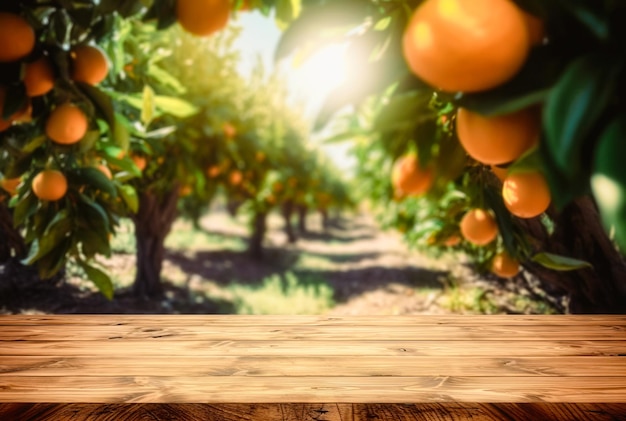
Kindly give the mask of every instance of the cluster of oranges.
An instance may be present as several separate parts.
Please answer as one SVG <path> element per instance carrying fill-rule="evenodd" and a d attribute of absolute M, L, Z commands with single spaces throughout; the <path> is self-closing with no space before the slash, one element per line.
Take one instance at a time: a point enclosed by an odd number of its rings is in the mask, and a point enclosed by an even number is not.
<path fill-rule="evenodd" d="M 0 63 L 22 62 L 24 71 L 22 82 L 29 99 L 45 95 L 53 90 L 58 78 L 51 60 L 44 53 L 33 58 L 36 42 L 36 33 L 27 20 L 17 14 L 0 12 L 0 45 L 4 45 L 0 52 Z M 45 134 L 53 143 L 61 145 L 71 145 L 80 141 L 88 131 L 89 119 L 85 112 L 77 105 L 71 102 L 62 102 L 57 104 L 49 114 L 45 123 Z M 70 76 L 73 81 L 96 85 L 106 78 L 109 66 L 106 56 L 98 47 L 90 45 L 76 45 L 70 52 Z M 67 180 L 63 173 L 54 169 L 46 168 L 33 178 L 31 186 L 34 194 L 41 200 L 54 201 L 63 197 L 67 190 Z M 6 130 L 14 124 L 30 121 L 31 106 L 27 105 L 23 110 L 13 115 L 7 120 L 0 119 L 0 131 Z M 12 194 L 16 194 L 16 185 L 20 183 L 18 179 L 3 180 L 3 188 Z M 6 98 L 6 87 L 0 85 L 0 113 L 3 110 Z M 110 171 L 99 166 L 108 178 Z"/>
<path fill-rule="evenodd" d="M 403 40 L 403 51 L 407 64 L 413 73 L 432 86 L 442 91 L 472 93 L 493 89 L 511 80 L 523 67 L 532 48 L 544 41 L 544 29 L 541 20 L 521 10 L 512 0 L 425 0 L 414 12 L 406 29 Z M 532 107 L 503 115 L 485 116 L 461 107 L 456 114 L 457 137 L 468 155 L 480 163 L 491 167 L 495 174 L 503 180 L 502 196 L 507 209 L 514 215 L 521 218 L 533 218 L 544 212 L 551 202 L 550 192 L 544 176 L 538 171 L 510 172 L 500 167 L 514 162 L 538 143 L 541 130 L 541 117 L 539 109 Z M 480 246 L 488 244 L 497 238 L 498 227 L 491 210 L 473 209 L 465 214 L 460 224 L 460 232 L 467 241 Z M 504 251 L 493 259 L 493 271 L 500 276 L 514 276 L 519 268 L 519 263 Z M 431 175 L 421 175 L 428 181 Z"/>

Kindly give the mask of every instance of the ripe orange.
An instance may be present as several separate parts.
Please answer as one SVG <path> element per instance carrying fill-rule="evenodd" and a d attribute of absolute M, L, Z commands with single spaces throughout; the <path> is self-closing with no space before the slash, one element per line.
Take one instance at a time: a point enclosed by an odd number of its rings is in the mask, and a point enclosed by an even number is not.
<path fill-rule="evenodd" d="M 145 156 L 133 154 L 132 153 L 131 158 L 132 160 L 141 172 L 142 171 L 146 168 L 147 164 L 147 159 Z"/>
<path fill-rule="evenodd" d="M 522 172 L 509 175 L 504 181 L 502 189 L 502 194 L 504 202 L 507 208 L 512 214 L 522 218 L 532 218 L 541 214 L 547 209 L 551 201 L 550 191 L 547 183 L 543 175 L 538 172 Z"/>
<path fill-rule="evenodd" d="M 432 185 L 434 180 L 432 169 L 424 169 L 420 167 L 418 157 L 411 154 L 401 157 L 395 164 L 392 173 L 392 183 L 394 190 L 398 192 L 398 196 L 413 195 L 419 195 L 428 191 Z"/>
<path fill-rule="evenodd" d="M 180 189 L 179 191 L 179 195 L 180 197 L 184 197 L 188 196 L 193 192 L 193 188 L 191 186 L 187 185 L 183 185 Z"/>
<path fill-rule="evenodd" d="M 461 234 L 466 240 L 476 245 L 486 245 L 495 239 L 498 233 L 498 228 L 494 217 L 487 211 L 480 209 L 472 209 L 465 214 L 462 219 L 460 225 Z"/>
<path fill-rule="evenodd" d="M 227 122 L 223 124 L 222 128 L 225 135 L 228 139 L 231 139 L 235 137 L 237 133 L 237 130 L 235 126 L 234 126 L 230 123 Z"/>
<path fill-rule="evenodd" d="M 231 185 L 236 186 L 240 184 L 243 180 L 243 174 L 238 170 L 233 170 L 229 175 L 229 181 Z"/>
<path fill-rule="evenodd" d="M 448 247 L 453 247 L 457 245 L 462 241 L 460 236 L 456 234 L 454 234 L 445 239 L 443 244 Z"/>
<path fill-rule="evenodd" d="M 514 161 L 530 148 L 537 144 L 540 133 L 540 116 L 535 108 L 528 108 L 509 114 L 492 117 L 487 117 L 460 107 L 457 114 L 457 134 L 460 142 L 470 156 L 481 163 L 495 165 L 508 163 Z"/>
<path fill-rule="evenodd" d="M 425 0 L 415 11 L 406 29 L 403 40 L 403 48 L 404 56 L 411 70 L 419 77 L 428 83 L 445 91 L 458 91 L 473 92 L 491 89 L 511 79 L 520 69 L 526 60 L 530 49 L 530 40 L 523 13 L 511 0 Z"/>
<path fill-rule="evenodd" d="M 66 145 L 77 143 L 83 138 L 87 131 L 88 127 L 88 122 L 87 117 L 81 109 L 74 105 L 69 103 L 65 103 L 55 108 L 51 113 L 46 123 L 46 135 L 56 143 Z"/>
<path fill-rule="evenodd" d="M 519 262 L 515 259 L 510 256 L 507 252 L 499 252 L 494 258 L 492 262 L 491 271 L 495 274 L 500 277 L 506 278 L 516 276 L 519 272 Z"/>
<path fill-rule="evenodd" d="M 4 189 L 7 192 L 11 195 L 13 195 L 17 194 L 17 188 L 21 181 L 19 177 L 18 178 L 14 178 L 10 179 L 5 178 L 0 180 L 0 188 Z"/>
<path fill-rule="evenodd" d="M 106 78 L 109 66 L 107 58 L 105 54 L 99 47 L 88 45 L 80 45 L 73 48 L 70 54 L 72 60 L 71 67 L 72 71 L 71 76 L 73 80 L 87 83 L 91 85 L 96 85 Z"/>
<path fill-rule="evenodd" d="M 211 166 L 207 169 L 206 174 L 211 178 L 216 178 L 221 172 L 221 170 L 219 166 L 218 165 L 215 165 Z"/>
<path fill-rule="evenodd" d="M 188 32 L 198 36 L 208 36 L 219 30 L 224 28 L 228 22 L 230 11 L 230 0 L 178 0 L 176 3 L 176 13 L 177 19 L 181 26 Z"/>
<path fill-rule="evenodd" d="M 0 12 L 0 44 L 3 48 L 0 48 L 0 62 L 10 62 L 19 60 L 25 57 L 33 50 L 35 43 L 35 33 L 33 29 L 25 19 L 15 14 L 4 12 Z"/>
<path fill-rule="evenodd" d="M 68 186 L 66 177 L 60 171 L 47 169 L 42 171 L 33 178 L 32 187 L 33 192 L 39 199 L 49 201 L 55 201 L 60 199 L 67 193 Z"/>
<path fill-rule="evenodd" d="M 32 62 L 26 64 L 25 69 L 24 82 L 27 94 L 30 97 L 44 95 L 54 88 L 55 79 L 53 70 L 49 60 L 44 55 L 42 57 Z"/>

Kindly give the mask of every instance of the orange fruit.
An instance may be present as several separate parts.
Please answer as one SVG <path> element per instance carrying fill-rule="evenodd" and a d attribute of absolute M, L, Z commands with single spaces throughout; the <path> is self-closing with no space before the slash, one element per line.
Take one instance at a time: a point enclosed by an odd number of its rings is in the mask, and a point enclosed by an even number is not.
<path fill-rule="evenodd" d="M 503 183 L 502 192 L 502 197 L 507 208 L 512 214 L 521 218 L 532 218 L 546 211 L 550 204 L 551 198 L 549 187 L 543 175 L 538 172 L 521 172 L 512 174 L 507 176 Z"/>
<path fill-rule="evenodd" d="M 225 135 L 228 139 L 231 139 L 235 137 L 237 133 L 237 130 L 235 126 L 234 126 L 230 123 L 227 122 L 223 124 L 222 128 Z"/>
<path fill-rule="evenodd" d="M 30 97 L 44 95 L 54 88 L 55 78 L 53 70 L 49 60 L 44 55 L 42 57 L 32 62 L 26 64 L 25 69 L 24 82 L 27 94 Z"/>
<path fill-rule="evenodd" d="M 225 27 L 228 22 L 230 11 L 230 0 L 178 0 L 176 3 L 176 17 L 181 26 L 189 33 L 199 36 L 208 36 Z"/>
<path fill-rule="evenodd" d="M 236 186 L 240 184 L 243 180 L 243 175 L 240 170 L 239 172 L 238 170 L 233 170 L 229 175 L 229 181 L 231 185 Z"/>
<path fill-rule="evenodd" d="M 109 66 L 107 58 L 105 54 L 99 47 L 88 45 L 81 45 L 74 47 L 71 51 L 70 56 L 72 60 L 71 65 L 71 78 L 75 81 L 85 82 L 91 85 L 96 85 L 106 78 Z"/>
<path fill-rule="evenodd" d="M 505 278 L 516 276 L 519 272 L 519 262 L 515 259 L 510 256 L 507 252 L 499 252 L 494 258 L 492 262 L 491 271 L 495 274 L 500 277 Z"/>
<path fill-rule="evenodd" d="M 190 195 L 193 191 L 192 187 L 188 185 L 185 185 L 180 188 L 179 193 L 180 197 L 185 197 Z"/>
<path fill-rule="evenodd" d="M 19 60 L 27 56 L 33 49 L 35 45 L 35 33 L 33 29 L 25 19 L 18 15 L 5 12 L 0 12 L 0 44 L 3 48 L 0 48 L 0 62 L 11 62 Z"/>
<path fill-rule="evenodd" d="M 448 237 L 448 238 L 444 240 L 444 245 L 448 247 L 453 247 L 459 244 L 460 244 L 461 240 L 460 236 L 455 234 Z"/>
<path fill-rule="evenodd" d="M 216 178 L 221 172 L 220 166 L 214 165 L 212 166 L 211 166 L 207 169 L 206 174 L 211 178 Z"/>
<path fill-rule="evenodd" d="M 451 92 L 458 91 L 473 92 L 487 90 L 502 84 L 512 78 L 520 69 L 526 60 L 530 49 L 529 35 L 523 13 L 511 0 L 426 0 L 415 10 L 405 31 L 403 39 L 403 52 L 410 69 L 420 78 L 435 87 Z"/>
<path fill-rule="evenodd" d="M 68 186 L 66 177 L 60 171 L 47 169 L 42 171 L 33 178 L 32 187 L 33 192 L 39 199 L 49 201 L 55 201 L 60 199 L 67 193 Z"/>
<path fill-rule="evenodd" d="M 417 156 L 411 154 L 401 157 L 394 165 L 392 173 L 392 184 L 396 192 L 398 197 L 403 197 L 407 195 L 419 195 L 428 191 L 433 183 L 434 179 L 432 170 L 428 169 L 421 169 Z"/>
<path fill-rule="evenodd" d="M 141 172 L 142 171 L 146 168 L 147 164 L 147 160 L 145 156 L 132 154 L 131 157 L 132 160 Z"/>
<path fill-rule="evenodd" d="M 17 194 L 17 188 L 21 181 L 19 177 L 18 178 L 14 178 L 10 179 L 5 178 L 0 180 L 0 187 L 11 195 L 13 195 Z"/>
<path fill-rule="evenodd" d="M 257 162 L 261 163 L 265 161 L 266 157 L 266 155 L 265 153 L 261 151 L 257 151 L 255 154 L 255 158 Z"/>
<path fill-rule="evenodd" d="M 537 144 L 540 134 L 540 116 L 536 108 L 528 108 L 509 114 L 492 117 L 486 117 L 463 108 L 459 108 L 456 121 L 457 133 L 460 142 L 468 154 L 477 161 L 486 164 L 495 165 L 508 163 L 514 161 L 529 149 Z"/>
<path fill-rule="evenodd" d="M 284 186 L 281 181 L 276 181 L 272 186 L 272 189 L 274 193 L 279 193 L 284 190 Z"/>
<path fill-rule="evenodd" d="M 77 143 L 83 138 L 87 131 L 88 127 L 88 119 L 84 112 L 78 107 L 69 103 L 65 103 L 55 108 L 51 113 L 46 123 L 46 135 L 56 143 L 66 145 Z"/>
<path fill-rule="evenodd" d="M 486 245 L 495 239 L 498 233 L 498 228 L 494 217 L 487 211 L 480 209 L 472 209 L 465 214 L 462 219 L 460 225 L 461 234 L 466 240 L 476 245 Z"/>

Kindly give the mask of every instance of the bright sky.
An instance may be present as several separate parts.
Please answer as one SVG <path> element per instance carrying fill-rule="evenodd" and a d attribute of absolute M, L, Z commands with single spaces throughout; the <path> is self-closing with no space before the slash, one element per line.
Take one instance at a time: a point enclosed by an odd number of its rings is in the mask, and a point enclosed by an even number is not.
<path fill-rule="evenodd" d="M 287 59 L 281 64 L 288 73 L 289 82 L 295 100 L 303 100 L 306 106 L 306 111 L 312 120 L 315 116 L 327 94 L 341 83 L 346 77 L 343 57 L 344 47 L 338 46 L 332 46 L 314 55 L 298 67 L 293 66 L 294 60 Z M 244 75 L 249 74 L 257 61 L 259 54 L 265 63 L 267 69 L 272 69 L 274 65 L 273 58 L 281 33 L 273 20 L 265 17 L 257 11 L 250 13 L 239 13 L 235 24 L 244 28 L 235 46 L 242 53 L 241 70 Z M 345 143 L 331 145 L 324 145 L 324 149 L 340 168 L 348 168 L 354 166 L 354 159 L 347 154 L 350 145 Z M 324 137 L 328 133 L 322 133 L 315 137 L 313 141 Z"/>

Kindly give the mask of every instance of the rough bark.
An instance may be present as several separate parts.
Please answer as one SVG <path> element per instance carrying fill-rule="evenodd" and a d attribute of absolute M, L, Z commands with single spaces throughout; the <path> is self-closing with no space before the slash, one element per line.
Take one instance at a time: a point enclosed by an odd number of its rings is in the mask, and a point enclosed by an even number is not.
<path fill-rule="evenodd" d="M 284 202 L 282 208 L 282 213 L 284 221 L 284 227 L 287 238 L 289 243 L 294 243 L 297 241 L 297 237 L 294 231 L 292 224 L 292 218 L 294 211 L 295 207 L 293 201 L 289 200 Z"/>
<path fill-rule="evenodd" d="M 542 281 L 548 293 L 565 293 L 569 299 L 568 311 L 572 313 L 626 313 L 626 263 L 624 258 L 616 248 L 601 225 L 599 214 L 594 202 L 587 196 L 573 202 L 559 213 L 551 215 L 555 223 L 555 230 L 551 236 L 539 220 L 521 220 L 527 232 L 536 240 L 539 250 L 575 258 L 591 263 L 594 268 L 563 272 L 547 269 L 535 263 L 526 264 L 525 267 Z"/>
<path fill-rule="evenodd" d="M 330 226 L 330 222 L 328 212 L 328 210 L 323 208 L 319 210 L 322 220 L 322 226 L 324 230 L 327 230 Z"/>
<path fill-rule="evenodd" d="M 263 258 L 263 241 L 266 233 L 267 227 L 267 212 L 260 212 L 260 211 L 254 214 L 252 222 L 252 233 L 249 242 L 248 247 L 248 251 L 251 257 L 259 260 Z"/>
<path fill-rule="evenodd" d="M 307 231 L 307 225 L 306 221 L 308 209 L 307 206 L 303 205 L 298 205 L 297 207 L 298 223 L 298 230 L 300 234 L 305 234 Z"/>
<path fill-rule="evenodd" d="M 178 193 L 178 186 L 161 197 L 152 192 L 144 192 L 140 194 L 139 208 L 138 212 L 133 218 L 137 248 L 137 261 L 136 265 L 137 271 L 133 287 L 133 294 L 139 298 L 152 298 L 162 296 L 163 288 L 160 277 L 165 250 L 164 243 L 166 237 L 169 233 L 176 216 Z"/>

